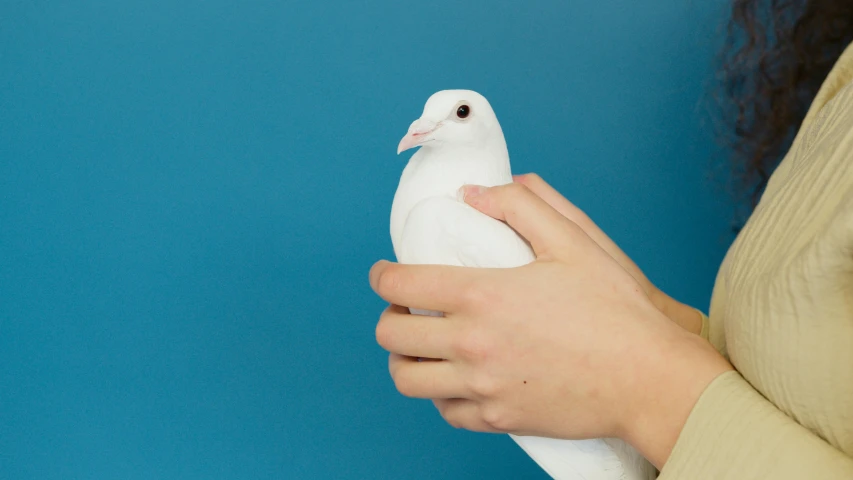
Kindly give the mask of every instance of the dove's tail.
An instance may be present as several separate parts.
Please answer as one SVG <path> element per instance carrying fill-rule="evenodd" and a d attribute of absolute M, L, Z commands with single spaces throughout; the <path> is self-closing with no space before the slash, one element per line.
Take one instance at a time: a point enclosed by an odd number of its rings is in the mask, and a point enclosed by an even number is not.
<path fill-rule="evenodd" d="M 626 445 L 626 449 L 615 448 L 611 439 L 569 440 L 509 435 L 513 440 L 542 468 L 555 480 L 651 480 L 655 478 L 657 471 L 635 451 Z"/>

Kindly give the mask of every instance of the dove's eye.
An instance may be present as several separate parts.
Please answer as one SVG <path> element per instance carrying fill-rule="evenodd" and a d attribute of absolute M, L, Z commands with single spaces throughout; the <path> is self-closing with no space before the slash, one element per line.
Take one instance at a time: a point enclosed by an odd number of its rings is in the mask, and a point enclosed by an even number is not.
<path fill-rule="evenodd" d="M 468 117 L 470 113 L 470 107 L 467 105 L 463 104 L 457 108 L 456 115 L 459 119 L 464 119 Z"/>

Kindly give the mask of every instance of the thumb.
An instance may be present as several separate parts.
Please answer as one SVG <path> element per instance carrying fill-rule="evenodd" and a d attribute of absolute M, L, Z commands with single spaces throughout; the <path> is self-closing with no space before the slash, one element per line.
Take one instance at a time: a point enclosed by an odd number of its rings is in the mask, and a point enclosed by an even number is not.
<path fill-rule="evenodd" d="M 460 194 L 466 203 L 485 214 L 505 222 L 527 240 L 531 245 L 537 257 L 558 257 L 557 253 L 570 246 L 580 228 L 553 208 L 523 184 L 517 182 L 493 187 L 485 187 L 474 185 L 465 185 L 460 190 Z"/>

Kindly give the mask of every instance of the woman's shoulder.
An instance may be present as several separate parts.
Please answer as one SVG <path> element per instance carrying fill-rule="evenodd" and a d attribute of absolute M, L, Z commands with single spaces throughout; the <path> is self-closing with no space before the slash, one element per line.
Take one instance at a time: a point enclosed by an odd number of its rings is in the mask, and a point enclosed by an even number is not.
<path fill-rule="evenodd" d="M 789 189 L 797 173 L 807 167 L 811 170 L 816 169 L 833 171 L 837 174 L 843 174 L 849 169 L 843 168 L 853 162 L 853 142 L 846 141 L 853 137 L 853 45 L 851 43 L 840 57 L 817 93 L 787 155 L 775 170 L 768 183 L 763 197 L 773 198 L 782 188 Z"/>
<path fill-rule="evenodd" d="M 801 133 L 804 128 L 811 125 L 829 103 L 839 103 L 839 94 L 848 89 L 853 81 L 853 43 L 851 43 L 842 53 L 822 84 L 811 104 L 806 116 L 802 124 Z"/>

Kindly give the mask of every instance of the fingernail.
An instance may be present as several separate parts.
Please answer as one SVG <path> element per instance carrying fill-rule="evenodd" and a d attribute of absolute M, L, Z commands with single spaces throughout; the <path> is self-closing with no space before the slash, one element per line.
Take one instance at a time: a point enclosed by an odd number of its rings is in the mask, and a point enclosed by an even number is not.
<path fill-rule="evenodd" d="M 457 198 L 461 201 L 469 200 L 478 196 L 484 192 L 485 188 L 477 185 L 464 185 L 457 191 Z"/>

